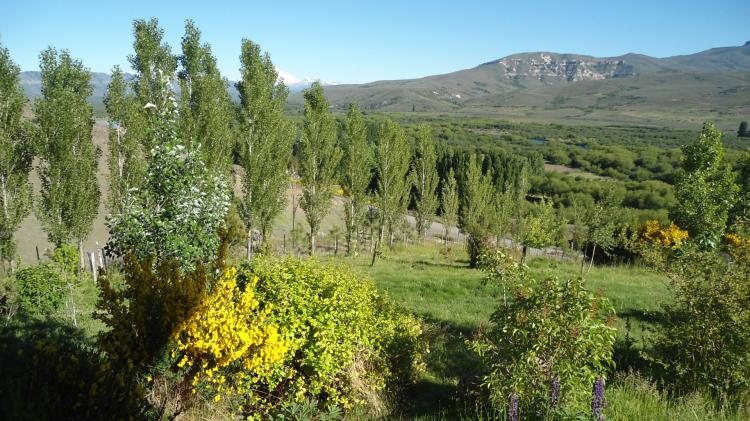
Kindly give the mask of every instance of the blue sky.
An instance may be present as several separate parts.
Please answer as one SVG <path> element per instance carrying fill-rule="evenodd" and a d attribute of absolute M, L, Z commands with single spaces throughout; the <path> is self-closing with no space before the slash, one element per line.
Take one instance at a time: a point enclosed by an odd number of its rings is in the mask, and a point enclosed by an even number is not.
<path fill-rule="evenodd" d="M 38 53 L 49 45 L 68 49 L 92 70 L 106 72 L 116 63 L 128 69 L 126 58 L 132 50 L 132 19 L 158 17 L 174 52 L 178 50 L 185 18 L 193 19 L 202 31 L 204 41 L 211 43 L 224 75 L 234 80 L 238 76 L 240 39 L 251 38 L 270 53 L 275 64 L 286 72 L 299 77 L 313 77 L 343 83 L 418 77 L 464 69 L 517 52 L 538 51 L 571 52 L 601 56 L 610 56 L 636 52 L 659 57 L 691 53 L 719 46 L 741 45 L 750 39 L 750 0 L 681 1 L 641 0 L 617 1 L 407 1 L 324 2 L 266 1 L 121 1 L 32 1 L 12 0 L 0 7 L 0 43 L 10 49 L 13 59 L 25 70 L 38 70 Z"/>

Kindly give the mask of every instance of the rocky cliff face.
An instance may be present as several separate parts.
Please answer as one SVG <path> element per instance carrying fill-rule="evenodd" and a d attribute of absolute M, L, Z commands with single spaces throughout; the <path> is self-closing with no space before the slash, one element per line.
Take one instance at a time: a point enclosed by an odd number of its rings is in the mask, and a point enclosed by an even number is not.
<path fill-rule="evenodd" d="M 581 58 L 565 58 L 543 53 L 521 57 L 507 57 L 488 64 L 499 66 L 502 74 L 509 79 L 534 79 L 544 83 L 552 83 L 565 81 L 569 82 L 587 80 L 600 80 L 618 77 L 635 76 L 633 66 L 620 59 L 611 59 L 589 60 Z"/>

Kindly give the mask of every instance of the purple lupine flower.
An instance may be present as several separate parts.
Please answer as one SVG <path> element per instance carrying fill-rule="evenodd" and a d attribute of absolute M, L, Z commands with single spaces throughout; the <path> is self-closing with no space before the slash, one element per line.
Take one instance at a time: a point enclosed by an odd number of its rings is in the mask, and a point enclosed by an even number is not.
<path fill-rule="evenodd" d="M 592 416 L 595 421 L 604 421 L 604 417 L 603 410 L 606 405 L 604 397 L 604 380 L 598 377 L 594 384 L 593 389 L 593 396 L 591 406 Z"/>
<path fill-rule="evenodd" d="M 553 378 L 552 382 L 551 383 L 551 391 L 550 402 L 551 408 L 555 409 L 559 401 L 560 395 L 560 386 L 561 388 L 560 382 L 558 378 Z"/>
<path fill-rule="evenodd" d="M 519 415 L 518 397 L 517 393 L 513 392 L 510 398 L 510 405 L 508 409 L 508 421 L 519 421 L 520 413 Z"/>

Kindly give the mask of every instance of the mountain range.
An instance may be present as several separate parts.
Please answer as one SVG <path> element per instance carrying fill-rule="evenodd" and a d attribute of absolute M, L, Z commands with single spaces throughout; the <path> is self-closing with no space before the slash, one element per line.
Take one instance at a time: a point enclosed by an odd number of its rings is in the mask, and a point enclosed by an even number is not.
<path fill-rule="evenodd" d="M 750 41 L 741 46 L 716 48 L 693 54 L 661 58 L 632 53 L 614 57 L 596 57 L 584 55 L 547 52 L 520 53 L 487 62 L 470 69 L 415 79 L 377 81 L 363 84 L 333 84 L 324 82 L 326 95 L 335 110 L 342 110 L 355 100 L 363 109 L 390 112 L 444 113 L 558 121 L 598 121 L 645 124 L 692 125 L 707 119 L 733 121 L 744 116 L 750 118 Z M 300 91 L 312 83 L 313 79 L 300 79 L 279 70 L 280 76 L 290 88 L 290 108 L 300 110 L 303 99 Z M 31 98 L 40 94 L 39 72 L 22 72 L 21 79 L 26 94 Z M 100 105 L 110 75 L 95 72 L 91 78 L 94 89 L 92 103 Z M 234 86 L 230 84 L 231 93 L 236 97 Z"/>

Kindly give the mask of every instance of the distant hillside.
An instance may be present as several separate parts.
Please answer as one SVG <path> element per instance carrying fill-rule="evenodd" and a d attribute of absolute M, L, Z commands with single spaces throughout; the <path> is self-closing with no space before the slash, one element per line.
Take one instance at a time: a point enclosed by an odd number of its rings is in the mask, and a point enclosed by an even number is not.
<path fill-rule="evenodd" d="M 704 119 L 733 119 L 737 116 L 750 116 L 750 44 L 737 47 L 717 48 L 689 55 L 660 58 L 631 53 L 616 57 L 601 58 L 575 54 L 562 54 L 547 52 L 521 53 L 488 62 L 471 69 L 417 79 L 381 81 L 357 85 L 342 85 L 326 87 L 326 94 L 336 109 L 342 109 L 355 100 L 365 109 L 404 112 L 435 112 L 567 121 L 571 119 L 589 121 L 602 120 L 644 124 L 659 124 L 660 117 L 666 119 L 664 123 L 693 125 Z M 293 95 L 289 101 L 298 106 L 302 102 L 300 95 Z"/>

